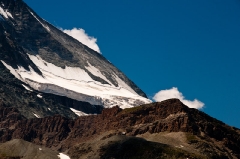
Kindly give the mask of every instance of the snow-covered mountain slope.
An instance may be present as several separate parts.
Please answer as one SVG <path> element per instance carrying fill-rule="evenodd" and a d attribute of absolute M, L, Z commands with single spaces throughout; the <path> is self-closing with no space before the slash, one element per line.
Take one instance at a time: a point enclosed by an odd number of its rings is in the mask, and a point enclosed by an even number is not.
<path fill-rule="evenodd" d="M 26 86 L 38 91 L 68 97 L 75 100 L 87 102 L 93 105 L 102 105 L 105 107 L 111 107 L 117 105 L 123 108 L 131 107 L 151 102 L 141 90 L 119 70 L 114 66 L 100 54 L 91 49 L 64 33 L 47 22 L 40 17 L 21 0 L 0 0 L 0 38 L 0 59 L 2 64 L 18 79 L 25 83 Z"/>
<path fill-rule="evenodd" d="M 111 107 L 117 105 L 121 106 L 123 108 L 134 106 L 149 102 L 149 100 L 145 98 L 140 96 L 130 87 L 115 74 L 115 78 L 118 83 L 118 88 L 109 82 L 111 84 L 103 84 L 98 81 L 93 80 L 83 69 L 76 67 L 67 67 L 63 68 L 55 66 L 55 65 L 42 60 L 40 56 L 29 55 L 29 57 L 42 73 L 42 75 L 40 75 L 34 71 L 31 67 L 29 67 L 30 71 L 20 66 L 16 69 L 7 64 L 3 61 L 1 61 L 7 69 L 8 68 L 13 75 L 20 80 L 26 83 L 34 89 L 42 92 L 55 94 L 68 97 L 80 101 L 84 101 L 89 103 L 93 105 L 103 105 L 106 107 Z M 100 71 L 96 68 L 90 64 L 85 68 L 97 77 L 101 77 L 107 81 L 106 77 L 102 75 Z"/>

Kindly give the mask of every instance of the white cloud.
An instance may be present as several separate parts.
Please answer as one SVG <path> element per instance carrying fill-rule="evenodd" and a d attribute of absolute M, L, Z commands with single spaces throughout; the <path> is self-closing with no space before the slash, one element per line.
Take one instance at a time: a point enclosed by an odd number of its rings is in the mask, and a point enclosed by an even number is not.
<path fill-rule="evenodd" d="M 195 99 L 192 101 L 185 99 L 185 98 L 181 92 L 179 92 L 178 88 L 174 87 L 173 88 L 165 90 L 162 90 L 155 94 L 153 98 L 154 100 L 158 102 L 168 99 L 173 98 L 177 98 L 183 103 L 189 107 L 192 108 L 200 109 L 203 108 L 204 104 L 204 103 L 196 99 Z"/>
<path fill-rule="evenodd" d="M 80 42 L 92 49 L 98 52 L 98 53 L 102 53 L 100 51 L 100 49 L 96 43 L 97 41 L 97 39 L 93 37 L 88 35 L 85 31 L 84 29 L 80 28 L 73 28 L 72 30 L 62 29 L 61 30 L 65 33 L 71 36 L 76 39 Z"/>

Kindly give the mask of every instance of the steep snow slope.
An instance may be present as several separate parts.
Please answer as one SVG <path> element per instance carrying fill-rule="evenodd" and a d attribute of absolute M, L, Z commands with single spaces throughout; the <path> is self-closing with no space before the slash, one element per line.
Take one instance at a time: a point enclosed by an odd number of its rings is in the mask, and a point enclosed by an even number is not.
<path fill-rule="evenodd" d="M 115 74 L 115 78 L 118 83 L 118 88 L 109 82 L 111 84 L 103 84 L 99 82 L 92 79 L 83 69 L 76 67 L 65 67 L 65 69 L 56 66 L 41 59 L 41 57 L 37 55 L 38 56 L 29 55 L 29 57 L 32 61 L 39 69 L 43 73 L 40 75 L 34 71 L 30 66 L 29 71 L 24 68 L 20 66 L 16 69 L 7 64 L 3 61 L 1 61 L 10 71 L 15 77 L 31 86 L 33 89 L 47 93 L 51 93 L 64 96 L 81 101 L 86 101 L 93 105 L 103 105 L 106 107 L 111 107 L 117 105 L 123 108 L 134 106 L 149 102 L 149 100 L 145 98 L 140 96 L 133 90 L 123 81 L 118 77 Z M 98 69 L 90 65 L 86 67 L 95 75 L 97 75 L 100 77 L 105 78 Z"/>
<path fill-rule="evenodd" d="M 2 26 L 4 32 L 0 35 L 6 44 L 3 48 L 3 51 L 0 59 L 3 65 L 17 78 L 33 89 L 46 93 L 49 93 L 68 97 L 80 101 L 84 101 L 94 105 L 102 105 L 105 107 L 111 107 L 117 105 L 123 108 L 135 106 L 142 104 L 151 102 L 141 90 L 119 70 L 101 55 L 64 33 L 47 22 L 40 17 L 21 0 L 16 1 L 12 0 L 0 0 L 0 14 L 3 21 L 0 21 L 0 27 Z"/>

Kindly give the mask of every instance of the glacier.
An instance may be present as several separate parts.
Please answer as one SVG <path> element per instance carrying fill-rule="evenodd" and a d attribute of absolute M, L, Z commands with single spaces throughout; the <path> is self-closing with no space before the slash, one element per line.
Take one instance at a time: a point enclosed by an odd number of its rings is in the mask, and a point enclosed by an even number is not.
<path fill-rule="evenodd" d="M 1 61 L 5 67 L 9 69 L 12 74 L 17 78 L 27 84 L 33 89 L 42 92 L 46 93 L 50 93 L 71 98 L 80 101 L 84 101 L 89 103 L 93 105 L 102 105 L 106 108 L 112 107 L 117 105 L 122 108 L 127 108 L 151 102 L 150 100 L 139 95 L 130 87 L 115 74 L 113 75 L 118 83 L 118 88 L 114 85 L 102 74 L 100 70 L 93 66 L 89 62 L 86 69 L 94 75 L 103 79 L 109 83 L 107 84 L 103 84 L 99 82 L 94 80 L 90 77 L 86 71 L 78 67 L 70 67 L 66 66 L 65 68 L 58 67 L 51 63 L 45 61 L 38 55 L 33 55 L 27 54 L 31 60 L 38 68 L 42 73 L 41 75 L 34 71 L 34 70 L 30 65 L 28 70 L 20 66 L 16 69 L 9 65 L 3 61 Z M 26 90 L 32 90 L 27 86 L 23 85 Z"/>

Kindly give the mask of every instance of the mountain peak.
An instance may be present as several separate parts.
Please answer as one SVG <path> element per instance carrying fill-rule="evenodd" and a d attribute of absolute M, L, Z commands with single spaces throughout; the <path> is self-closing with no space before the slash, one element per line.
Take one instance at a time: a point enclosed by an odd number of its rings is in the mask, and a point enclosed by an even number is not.
<path fill-rule="evenodd" d="M 104 106 L 106 108 L 118 105 L 122 108 L 131 107 L 151 102 L 146 96 L 145 93 L 130 80 L 118 69 L 100 54 L 64 33 L 40 17 L 22 1 L 12 1 L 0 0 L 0 13 L 2 21 L 0 21 L 0 26 L 1 48 L 0 59 L 3 66 L 16 78 L 29 88 L 34 91 L 68 97 L 68 98 L 79 101 L 88 103 L 92 105 Z"/>

